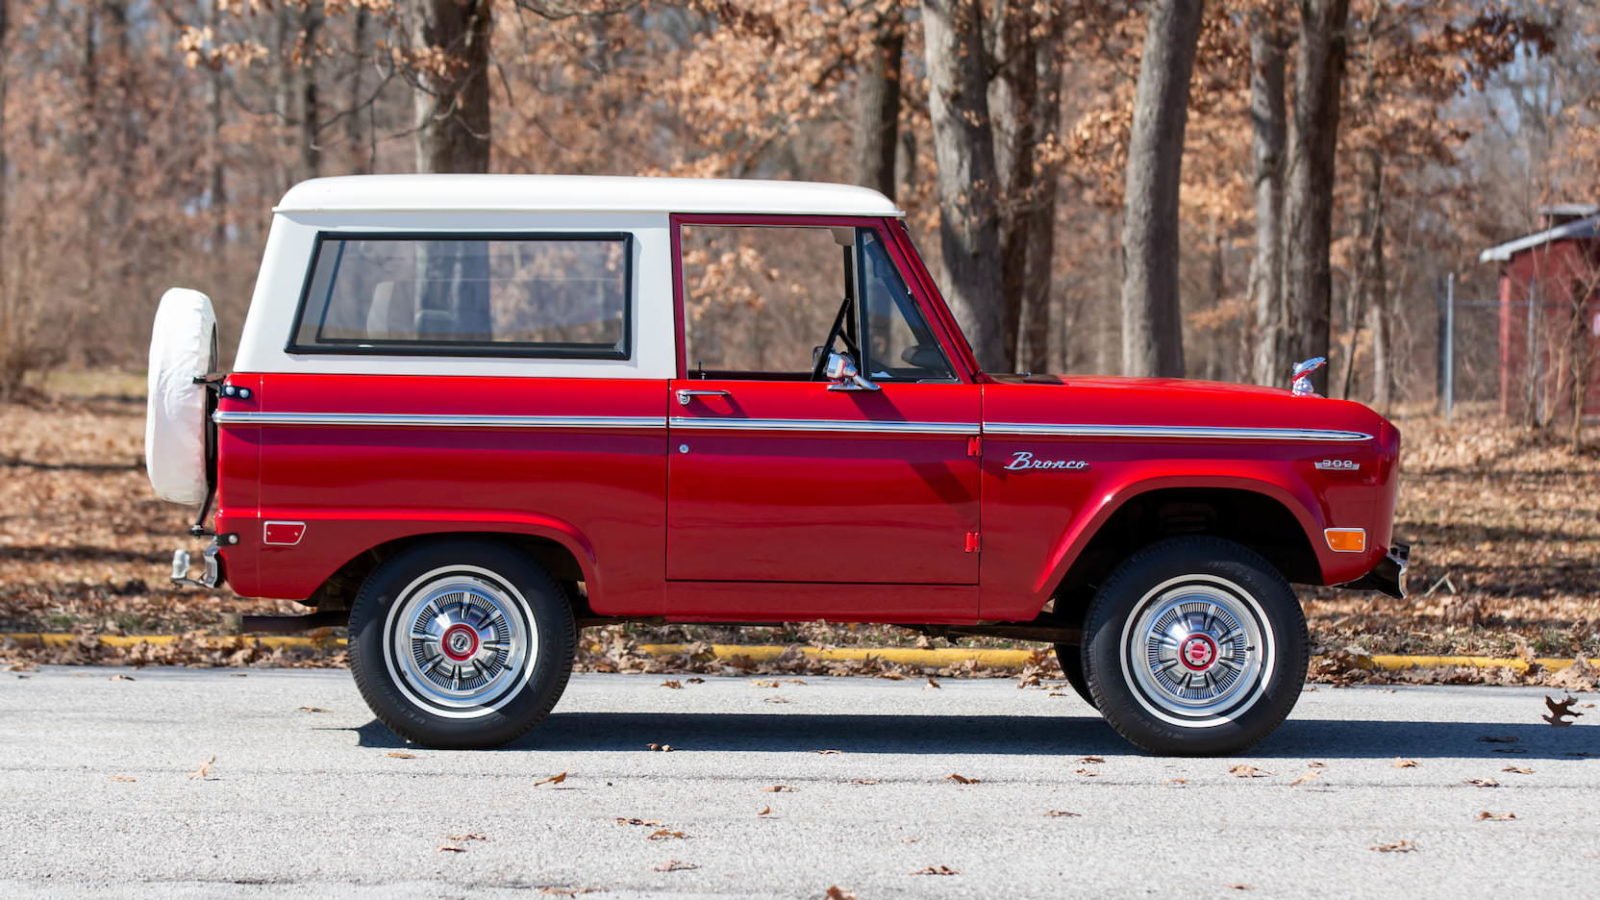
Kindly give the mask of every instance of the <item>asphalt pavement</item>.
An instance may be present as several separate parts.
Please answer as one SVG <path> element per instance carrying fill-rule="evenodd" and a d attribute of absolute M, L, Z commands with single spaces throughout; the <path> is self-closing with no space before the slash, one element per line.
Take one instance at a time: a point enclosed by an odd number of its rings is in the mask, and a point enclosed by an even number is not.
<path fill-rule="evenodd" d="M 493 752 L 438 752 L 407 746 L 371 717 L 345 671 L 47 668 L 31 673 L 0 673 L 0 897 L 179 897 L 334 896 L 823 897 L 831 886 L 858 897 L 1384 897 L 1595 896 L 1600 875 L 1600 711 L 1583 695 L 1576 726 L 1557 728 L 1543 721 L 1545 690 L 1495 687 L 1317 688 L 1306 693 L 1291 721 L 1244 759 L 1162 759 L 1134 753 L 1068 689 L 1019 689 L 1011 679 L 927 682 L 824 677 L 788 679 L 618 675 L 578 675 L 547 724 L 516 746 Z"/>

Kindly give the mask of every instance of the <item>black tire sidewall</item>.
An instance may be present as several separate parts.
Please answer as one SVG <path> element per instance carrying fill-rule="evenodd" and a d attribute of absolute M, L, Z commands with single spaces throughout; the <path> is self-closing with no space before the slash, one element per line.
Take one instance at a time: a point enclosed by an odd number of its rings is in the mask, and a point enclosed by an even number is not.
<path fill-rule="evenodd" d="M 1221 538 L 1187 537 L 1162 540 L 1135 553 L 1104 582 L 1093 603 L 1086 622 L 1083 658 L 1086 679 L 1096 705 L 1114 729 L 1141 749 L 1164 755 L 1218 755 L 1242 751 L 1269 734 L 1289 715 L 1301 693 L 1309 660 L 1309 643 L 1303 610 L 1285 578 L 1263 557 L 1242 545 Z M 1142 704 L 1123 669 L 1123 629 L 1148 593 L 1163 582 L 1189 575 L 1215 576 L 1245 590 L 1260 608 L 1263 629 L 1270 635 L 1274 656 L 1272 670 L 1265 675 L 1265 688 L 1252 706 L 1228 720 L 1187 727 L 1158 718 Z"/>
<path fill-rule="evenodd" d="M 1084 701 L 1095 707 L 1096 702 L 1088 687 L 1084 671 L 1083 654 L 1083 646 L 1076 644 L 1056 643 L 1054 649 L 1058 662 L 1068 683 Z"/>
<path fill-rule="evenodd" d="M 478 749 L 499 746 L 523 736 L 547 716 L 568 683 L 575 655 L 576 631 L 571 606 L 563 590 L 543 569 L 511 546 L 491 541 L 445 540 L 418 544 L 382 562 L 365 581 L 352 606 L 349 633 L 350 665 L 358 688 L 375 715 L 395 733 L 415 743 L 439 749 Z M 455 566 L 482 568 L 515 589 L 524 602 L 522 613 L 538 638 L 531 676 L 507 702 L 491 712 L 466 719 L 433 714 L 406 694 L 396 682 L 385 655 L 389 614 L 405 589 L 426 573 Z"/>

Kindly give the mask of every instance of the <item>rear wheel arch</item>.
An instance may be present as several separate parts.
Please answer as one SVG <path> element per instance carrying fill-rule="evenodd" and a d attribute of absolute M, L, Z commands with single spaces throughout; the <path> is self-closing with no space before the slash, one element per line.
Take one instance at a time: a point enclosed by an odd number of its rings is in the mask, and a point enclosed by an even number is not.
<path fill-rule="evenodd" d="M 1265 558 L 1291 583 L 1322 584 L 1321 566 L 1302 518 L 1282 499 L 1250 486 L 1220 487 L 1152 487 L 1124 496 L 1103 520 L 1050 591 L 1054 615 L 1081 626 L 1098 587 L 1118 565 L 1144 548 L 1168 538 L 1190 535 L 1211 536 L 1233 541 Z"/>

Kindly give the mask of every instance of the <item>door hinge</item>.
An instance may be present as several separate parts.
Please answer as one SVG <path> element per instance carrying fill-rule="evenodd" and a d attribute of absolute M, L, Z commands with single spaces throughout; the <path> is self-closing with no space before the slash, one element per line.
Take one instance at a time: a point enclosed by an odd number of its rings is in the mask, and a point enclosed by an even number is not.
<path fill-rule="evenodd" d="M 974 436 L 969 439 L 967 450 L 967 455 L 972 458 L 977 458 L 981 457 L 981 436 Z"/>
<path fill-rule="evenodd" d="M 980 548 L 980 533 L 976 531 L 970 531 L 965 534 L 965 552 L 970 553 L 978 552 Z"/>

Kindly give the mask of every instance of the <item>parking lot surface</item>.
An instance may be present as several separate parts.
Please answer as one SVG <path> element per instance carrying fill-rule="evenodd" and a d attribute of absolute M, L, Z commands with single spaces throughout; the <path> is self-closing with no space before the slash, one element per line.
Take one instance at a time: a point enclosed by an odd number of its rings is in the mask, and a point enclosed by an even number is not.
<path fill-rule="evenodd" d="M 1311 689 L 1279 732 L 1244 759 L 1163 759 L 1136 754 L 1067 688 L 1018 689 L 1014 680 L 920 681 L 577 675 L 548 723 L 515 746 L 494 752 L 440 752 L 407 746 L 371 717 L 345 671 L 48 668 L 0 675 L 0 891 L 5 896 L 253 897 L 274 894 L 361 896 L 822 897 L 832 886 L 860 898 L 1125 896 L 1376 897 L 1591 896 L 1600 877 L 1600 712 L 1579 697 L 1576 726 L 1546 724 L 1545 690 L 1483 687 Z"/>

